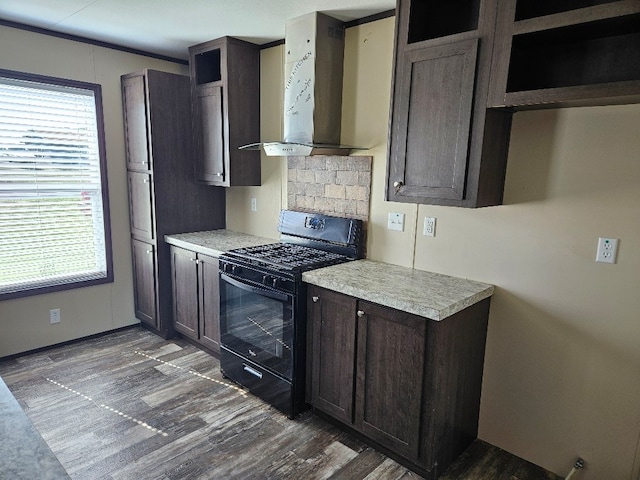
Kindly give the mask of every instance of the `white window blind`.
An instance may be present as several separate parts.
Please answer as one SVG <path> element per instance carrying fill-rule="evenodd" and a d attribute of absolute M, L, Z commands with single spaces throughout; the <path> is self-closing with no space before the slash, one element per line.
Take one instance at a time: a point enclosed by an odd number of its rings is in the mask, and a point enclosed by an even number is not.
<path fill-rule="evenodd" d="M 95 94 L 93 90 L 10 78 L 0 77 L 0 295 L 106 278 L 108 274 L 99 144 Z"/>

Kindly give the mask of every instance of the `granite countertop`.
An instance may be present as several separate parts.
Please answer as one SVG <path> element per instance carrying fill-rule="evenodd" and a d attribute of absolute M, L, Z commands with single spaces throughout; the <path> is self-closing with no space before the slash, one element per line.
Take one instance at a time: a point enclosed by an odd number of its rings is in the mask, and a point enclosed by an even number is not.
<path fill-rule="evenodd" d="M 280 240 L 261 237 L 223 229 L 217 230 L 188 233 L 166 235 L 165 240 L 168 244 L 183 248 L 200 253 L 217 257 L 229 250 L 233 249 L 273 243 L 277 243 Z"/>
<path fill-rule="evenodd" d="M 70 478 L 60 463 L 21 408 L 2 379 L 0 379 L 0 478 L 16 480 L 58 480 Z"/>
<path fill-rule="evenodd" d="M 302 273 L 302 279 L 307 283 L 333 290 L 358 298 L 438 321 L 442 320 L 492 295 L 494 290 L 492 285 L 470 280 L 368 260 L 359 260 Z"/>
<path fill-rule="evenodd" d="M 359 260 L 303 273 L 302 279 L 307 283 L 344 293 L 355 297 L 438 321 L 442 320 L 492 295 L 494 286 L 480 282 L 368 260 Z M 217 230 L 167 235 L 165 241 L 171 245 L 216 257 L 231 249 L 274 243 L 278 240 L 221 229 Z"/>

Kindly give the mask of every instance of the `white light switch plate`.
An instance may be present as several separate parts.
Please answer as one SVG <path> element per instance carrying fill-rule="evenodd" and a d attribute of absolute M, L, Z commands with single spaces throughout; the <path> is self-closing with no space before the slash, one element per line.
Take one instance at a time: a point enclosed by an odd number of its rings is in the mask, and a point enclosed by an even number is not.
<path fill-rule="evenodd" d="M 404 213 L 388 213 L 388 230 L 403 231 L 404 227 Z"/>

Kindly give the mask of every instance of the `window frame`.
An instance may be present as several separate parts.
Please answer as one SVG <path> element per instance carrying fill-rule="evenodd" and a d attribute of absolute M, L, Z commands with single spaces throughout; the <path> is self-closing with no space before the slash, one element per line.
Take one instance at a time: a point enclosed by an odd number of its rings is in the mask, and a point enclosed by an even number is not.
<path fill-rule="evenodd" d="M 99 158 L 104 237 L 105 247 L 106 277 L 75 281 L 20 290 L 10 292 L 0 293 L 0 301 L 69 290 L 79 288 L 108 283 L 113 283 L 114 279 L 109 197 L 106 146 L 104 127 L 104 115 L 102 99 L 102 86 L 98 84 L 63 78 L 10 70 L 0 68 L 0 77 L 40 83 L 55 86 L 68 87 L 92 91 L 95 105 L 98 150 Z"/>

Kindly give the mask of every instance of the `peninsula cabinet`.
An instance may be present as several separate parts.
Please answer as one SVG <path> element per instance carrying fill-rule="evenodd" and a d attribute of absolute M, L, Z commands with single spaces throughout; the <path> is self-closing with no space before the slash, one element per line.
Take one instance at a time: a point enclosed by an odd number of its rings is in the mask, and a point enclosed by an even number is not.
<path fill-rule="evenodd" d="M 490 299 L 486 299 L 441 321 L 434 321 L 311 285 L 308 289 L 308 341 L 307 400 L 314 408 L 360 434 L 370 443 L 428 479 L 437 479 L 477 436 L 480 396 L 489 305 Z"/>
<path fill-rule="evenodd" d="M 171 266 L 173 290 L 173 315 L 175 330 L 198 343 L 219 356 L 220 350 L 218 258 L 171 246 Z"/>
<path fill-rule="evenodd" d="M 225 228 L 225 200 L 224 189 L 195 184 L 193 173 L 193 150 L 192 145 L 189 77 L 152 70 L 145 70 L 121 76 L 123 104 L 132 250 L 135 315 L 145 325 L 166 338 L 173 333 L 171 284 L 169 247 L 162 238 L 168 234 Z"/>
<path fill-rule="evenodd" d="M 640 102 L 640 3 L 636 0 L 569 0 L 558 2 L 541 2 L 537 0 L 499 0 L 489 102 L 490 107 L 539 108 Z"/>
<path fill-rule="evenodd" d="M 496 0 L 463 0 L 454 2 L 398 0 L 397 4 L 394 73 L 388 149 L 387 185 L 386 198 L 390 201 L 470 207 L 478 207 L 501 204 L 502 200 L 512 112 L 505 110 L 488 111 L 487 104 L 496 12 Z"/>
<path fill-rule="evenodd" d="M 193 128 L 196 157 L 195 174 L 198 182 L 227 187 L 261 185 L 260 151 L 256 150 L 238 150 L 240 146 L 254 143 L 260 139 L 260 46 L 230 37 L 224 37 L 189 47 Z"/>

